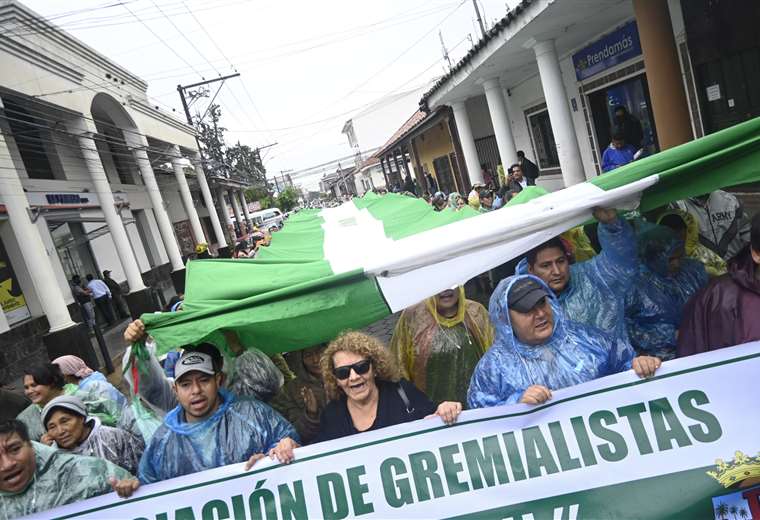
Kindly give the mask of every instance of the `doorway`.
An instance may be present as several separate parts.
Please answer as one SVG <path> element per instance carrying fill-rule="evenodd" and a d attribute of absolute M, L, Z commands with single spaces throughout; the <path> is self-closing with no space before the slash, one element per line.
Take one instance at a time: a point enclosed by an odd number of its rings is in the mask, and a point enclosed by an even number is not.
<path fill-rule="evenodd" d="M 73 222 L 49 222 L 50 231 L 67 280 L 71 280 L 74 275 L 78 275 L 83 278 L 89 273 L 97 276 L 99 272 L 89 242 L 91 237 L 85 232 L 81 223 Z"/>
<path fill-rule="evenodd" d="M 649 154 L 656 153 L 659 149 L 654 119 L 651 109 L 651 103 L 645 73 L 624 81 L 606 86 L 588 95 L 588 99 L 594 126 L 598 152 L 600 161 L 603 153 L 611 141 L 612 128 L 615 108 L 622 105 L 641 125 L 643 133 L 642 148 Z"/>

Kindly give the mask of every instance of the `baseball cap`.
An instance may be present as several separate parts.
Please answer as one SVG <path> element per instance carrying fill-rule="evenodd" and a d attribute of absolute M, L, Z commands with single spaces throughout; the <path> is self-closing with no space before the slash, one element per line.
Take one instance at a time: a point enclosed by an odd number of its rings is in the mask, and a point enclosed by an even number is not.
<path fill-rule="evenodd" d="M 88 415 L 84 403 L 80 398 L 73 395 L 64 395 L 52 399 L 43 409 L 41 414 L 43 426 L 47 427 L 46 423 L 49 417 L 56 408 L 62 408 L 75 413 L 84 417 Z"/>
<path fill-rule="evenodd" d="M 175 366 L 175 380 L 178 380 L 185 374 L 192 371 L 198 371 L 209 375 L 213 375 L 216 373 L 214 369 L 212 357 L 206 353 L 195 351 L 185 351 Z"/>
<path fill-rule="evenodd" d="M 111 270 L 106 270 L 102 271 L 103 276 L 106 276 L 112 272 Z"/>
<path fill-rule="evenodd" d="M 509 291 L 508 298 L 508 307 L 518 312 L 525 313 L 529 312 L 543 298 L 547 297 L 548 293 L 544 287 L 537 281 L 531 278 L 522 278 L 514 283 Z"/>

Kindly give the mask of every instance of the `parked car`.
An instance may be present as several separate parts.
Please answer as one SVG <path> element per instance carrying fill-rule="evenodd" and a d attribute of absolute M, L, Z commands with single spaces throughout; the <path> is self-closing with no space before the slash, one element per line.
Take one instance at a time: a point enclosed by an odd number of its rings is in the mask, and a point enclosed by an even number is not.
<path fill-rule="evenodd" d="M 270 208 L 264 210 L 258 211 L 251 214 L 251 217 L 254 223 L 258 228 L 267 230 L 272 229 L 281 229 L 284 223 L 285 218 L 282 212 L 277 208 Z"/>

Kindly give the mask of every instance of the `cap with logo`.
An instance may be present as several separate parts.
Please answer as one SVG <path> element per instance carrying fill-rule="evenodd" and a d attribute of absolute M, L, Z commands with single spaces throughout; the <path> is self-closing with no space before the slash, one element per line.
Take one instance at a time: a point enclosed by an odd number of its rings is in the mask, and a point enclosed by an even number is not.
<path fill-rule="evenodd" d="M 86 418 L 87 412 L 84 403 L 80 398 L 73 395 L 63 395 L 53 399 L 43 408 L 41 416 L 43 425 L 47 428 L 47 422 L 49 417 L 55 409 L 62 408 L 75 413 Z"/>
<path fill-rule="evenodd" d="M 185 351 L 175 366 L 175 380 L 178 380 L 185 374 L 192 371 L 198 371 L 209 375 L 213 375 L 216 373 L 213 365 L 213 361 L 210 355 L 201 352 L 193 351 Z"/>
<path fill-rule="evenodd" d="M 548 296 L 548 292 L 539 282 L 532 278 L 527 277 L 518 280 L 513 284 L 509 291 L 508 298 L 508 307 L 518 312 L 527 313 L 532 309 L 544 298 Z"/>

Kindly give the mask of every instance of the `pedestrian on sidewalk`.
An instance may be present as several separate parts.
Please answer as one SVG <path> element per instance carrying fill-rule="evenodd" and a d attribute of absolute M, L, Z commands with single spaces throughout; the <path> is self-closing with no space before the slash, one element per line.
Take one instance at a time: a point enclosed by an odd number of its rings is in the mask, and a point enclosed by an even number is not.
<path fill-rule="evenodd" d="M 111 292 L 107 285 L 102 280 L 94 278 L 93 274 L 86 274 L 87 283 L 87 287 L 91 292 L 94 301 L 97 308 L 109 326 L 113 324 L 116 320 L 111 305 Z"/>
<path fill-rule="evenodd" d="M 89 330 L 92 331 L 96 323 L 94 305 L 92 299 L 92 292 L 88 289 L 83 287 L 81 279 L 78 275 L 74 275 L 70 282 L 72 294 L 82 310 L 82 318 L 87 325 Z"/>
<path fill-rule="evenodd" d="M 103 281 L 107 286 L 110 291 L 114 310 L 115 310 L 119 317 L 123 319 L 130 316 L 128 309 L 123 298 L 123 292 L 120 284 L 110 277 L 111 271 L 109 270 L 104 270 L 102 274 L 103 276 Z"/>

